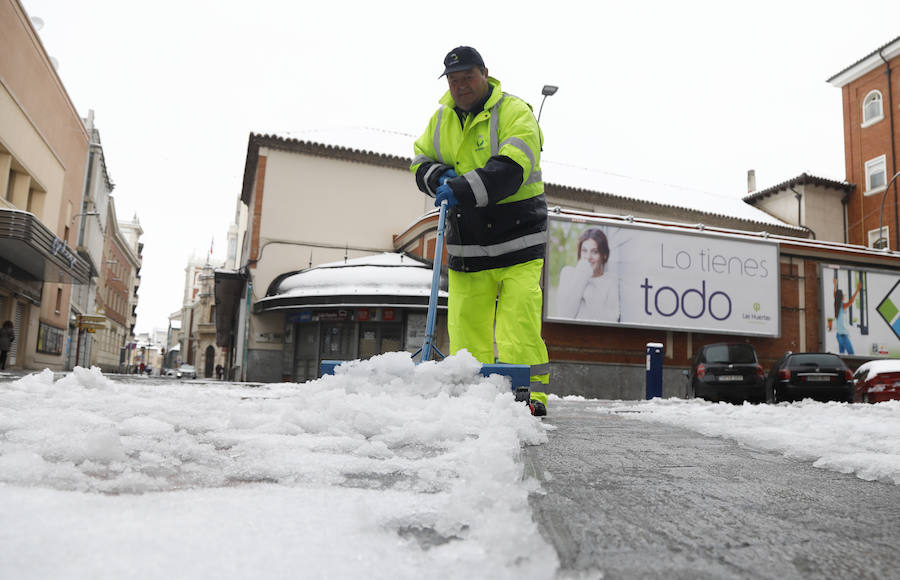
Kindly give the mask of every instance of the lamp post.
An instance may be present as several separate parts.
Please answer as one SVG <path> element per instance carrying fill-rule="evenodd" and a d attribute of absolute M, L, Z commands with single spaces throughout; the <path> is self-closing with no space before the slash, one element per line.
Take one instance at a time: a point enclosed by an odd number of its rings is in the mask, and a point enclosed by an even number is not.
<path fill-rule="evenodd" d="M 539 111 L 537 120 L 538 124 L 539 124 L 543 106 L 545 101 L 548 96 L 552 96 L 557 92 L 558 88 L 557 86 L 549 85 L 544 85 L 542 92 L 543 97 Z"/>
<path fill-rule="evenodd" d="M 879 227 L 878 234 L 880 239 L 882 235 L 883 221 L 883 212 L 885 199 L 888 192 L 891 186 L 898 177 L 900 177 L 900 172 L 896 172 L 893 176 L 890 181 L 889 181 L 882 197 L 881 204 L 880 212 Z M 890 247 L 889 237 L 884 237 L 885 241 L 885 249 L 889 251 Z"/>
<path fill-rule="evenodd" d="M 86 211 L 88 212 L 79 213 L 72 217 L 71 223 L 74 224 L 76 219 L 79 217 L 86 216 L 99 216 L 100 214 L 99 212 L 95 211 Z"/>

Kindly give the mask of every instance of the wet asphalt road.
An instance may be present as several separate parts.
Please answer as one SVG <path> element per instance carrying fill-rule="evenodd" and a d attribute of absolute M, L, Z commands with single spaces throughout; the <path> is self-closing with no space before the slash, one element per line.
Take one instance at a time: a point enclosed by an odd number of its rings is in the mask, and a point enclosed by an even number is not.
<path fill-rule="evenodd" d="M 558 428 L 549 432 L 549 443 L 525 448 L 526 473 L 538 478 L 547 494 L 531 496 L 534 515 L 544 536 L 556 547 L 561 563 L 560 578 L 657 578 L 661 579 L 742 578 L 790 579 L 794 578 L 875 579 L 900 578 L 900 486 L 861 480 L 853 476 L 815 468 L 811 464 L 752 449 L 677 427 L 629 419 L 627 414 L 603 415 L 588 410 L 598 405 L 598 401 L 555 401 L 545 421 Z"/>

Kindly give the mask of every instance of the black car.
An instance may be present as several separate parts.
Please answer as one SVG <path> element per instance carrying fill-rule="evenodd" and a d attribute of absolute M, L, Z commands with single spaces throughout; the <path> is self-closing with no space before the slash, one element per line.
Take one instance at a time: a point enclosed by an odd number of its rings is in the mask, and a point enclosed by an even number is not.
<path fill-rule="evenodd" d="M 765 401 L 765 372 L 759 363 L 754 347 L 747 343 L 718 343 L 703 346 L 697 354 L 688 375 L 689 380 L 688 397 L 699 397 L 713 401 L 727 401 L 734 402 L 748 400 L 758 402 Z"/>
<path fill-rule="evenodd" d="M 844 362 L 836 355 L 828 353 L 796 353 L 788 352 L 779 359 L 772 368 L 769 374 L 766 387 L 766 400 L 771 403 L 809 398 L 826 401 L 853 402 L 854 389 L 853 374 Z"/>

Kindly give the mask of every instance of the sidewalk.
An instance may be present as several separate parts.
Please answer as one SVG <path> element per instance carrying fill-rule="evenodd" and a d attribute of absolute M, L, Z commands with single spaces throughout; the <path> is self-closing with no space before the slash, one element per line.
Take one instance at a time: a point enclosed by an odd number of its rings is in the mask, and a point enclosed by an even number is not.
<path fill-rule="evenodd" d="M 900 486 L 860 480 L 856 477 L 814 468 L 809 464 L 671 426 L 628 419 L 628 415 L 605 415 L 593 411 L 602 401 L 551 401 L 550 415 L 543 421 L 558 428 L 549 432 L 549 443 L 525 448 L 526 475 L 536 476 L 546 494 L 531 496 L 533 512 L 545 537 L 557 548 L 563 574 L 587 577 L 601 572 L 604 579 L 627 578 L 693 579 L 698 578 L 897 578 L 900 557 L 895 545 L 900 533 Z"/>

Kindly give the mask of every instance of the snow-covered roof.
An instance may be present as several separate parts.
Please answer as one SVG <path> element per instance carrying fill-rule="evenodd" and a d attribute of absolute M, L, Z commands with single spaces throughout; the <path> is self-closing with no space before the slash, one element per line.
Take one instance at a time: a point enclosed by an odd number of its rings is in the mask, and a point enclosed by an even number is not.
<path fill-rule="evenodd" d="M 556 162 L 545 155 L 541 161 L 544 183 L 553 185 L 610 195 L 625 200 L 635 200 L 710 214 L 783 227 L 793 227 L 788 224 L 745 202 L 737 196 L 720 195 L 679 186 L 657 183 L 652 181 Z M 278 137 L 346 150 L 411 159 L 415 136 L 406 133 L 368 128 L 352 127 L 282 133 Z"/>
<path fill-rule="evenodd" d="M 660 183 L 546 160 L 541 160 L 544 183 L 607 194 L 624 199 L 636 200 L 705 213 L 783 227 L 790 227 L 790 225 L 746 203 L 738 197 L 733 197 L 706 192 L 679 186 Z"/>
<path fill-rule="evenodd" d="M 395 303 L 398 298 L 414 299 L 415 304 L 426 304 L 431 294 L 432 269 L 429 265 L 404 254 L 385 253 L 320 265 L 288 276 L 279 282 L 272 295 L 258 301 L 259 308 L 275 307 L 277 303 L 284 303 L 287 298 L 295 305 L 304 299 L 345 297 L 350 299 L 366 297 L 371 298 L 383 297 L 387 302 Z M 439 297 L 446 298 L 446 291 L 439 291 Z"/>

